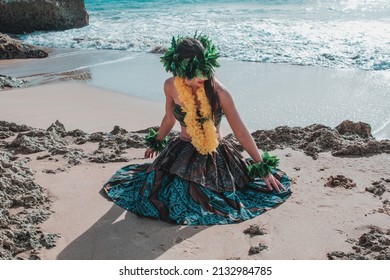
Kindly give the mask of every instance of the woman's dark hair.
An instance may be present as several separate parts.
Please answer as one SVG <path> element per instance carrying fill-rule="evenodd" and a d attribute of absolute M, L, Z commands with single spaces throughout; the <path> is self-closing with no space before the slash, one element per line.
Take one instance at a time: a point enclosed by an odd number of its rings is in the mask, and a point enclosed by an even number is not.
<path fill-rule="evenodd" d="M 205 48 L 200 41 L 194 38 L 185 38 L 176 46 L 176 51 L 179 56 L 180 60 L 190 59 L 190 64 L 196 56 L 198 60 L 204 60 L 203 52 Z M 211 75 L 211 77 L 205 81 L 204 85 L 207 98 L 208 98 L 212 111 L 212 115 L 213 119 L 216 116 L 220 106 L 219 101 L 218 95 L 215 90 L 214 83 L 215 85 L 214 75 Z"/>

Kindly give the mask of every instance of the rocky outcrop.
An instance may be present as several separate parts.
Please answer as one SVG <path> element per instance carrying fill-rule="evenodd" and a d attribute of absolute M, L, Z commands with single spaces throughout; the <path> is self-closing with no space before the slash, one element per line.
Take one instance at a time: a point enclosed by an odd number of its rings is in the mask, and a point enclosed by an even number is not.
<path fill-rule="evenodd" d="M 353 248 L 355 252 L 351 253 L 347 253 L 339 251 L 335 251 L 327 254 L 329 260 L 390 260 L 390 230 L 386 230 L 376 227 L 371 227 L 370 231 L 361 235 L 358 240 L 349 240 L 349 243 L 353 242 L 354 244 Z"/>
<path fill-rule="evenodd" d="M 44 58 L 48 56 L 47 52 L 34 46 L 24 43 L 18 40 L 12 38 L 5 34 L 0 34 L 0 59 L 6 59 L 29 58 Z"/>
<path fill-rule="evenodd" d="M 303 151 L 314 159 L 317 159 L 320 152 L 325 152 L 330 151 L 333 156 L 337 156 L 356 155 L 360 156 L 368 154 L 390 153 L 390 139 L 378 141 L 372 136 L 370 125 L 365 123 L 346 120 L 335 128 L 330 127 L 318 124 L 314 124 L 303 128 L 299 127 L 295 127 L 281 126 L 271 130 L 259 130 L 251 133 L 259 149 L 266 150 L 282 149 L 288 147 Z M 237 141 L 231 133 L 227 137 Z M 243 148 L 236 142 L 238 147 Z"/>
<path fill-rule="evenodd" d="M 361 122 L 353 122 L 349 120 L 345 120 L 341 123 L 335 128 L 339 133 L 341 135 L 353 136 L 356 135 L 364 139 L 372 138 L 373 137 L 371 133 L 371 127 L 369 124 Z"/>
<path fill-rule="evenodd" d="M 43 188 L 34 181 L 34 172 L 26 165 L 37 151 L 36 160 L 45 160 L 54 162 L 55 169 L 45 169 L 41 172 L 54 175 L 61 172 L 65 172 L 77 165 L 94 162 L 104 164 L 111 162 L 127 162 L 137 158 L 131 158 L 127 150 L 135 148 L 145 148 L 144 140 L 149 129 L 130 132 L 116 125 L 111 132 L 97 132 L 90 134 L 78 129 L 67 131 L 64 125 L 57 121 L 45 130 L 0 120 L 0 259 L 8 259 L 23 258 L 34 259 L 39 258 L 40 249 L 53 247 L 59 235 L 48 233 L 43 233 L 39 227 L 40 223 L 48 218 L 51 213 L 49 209 L 50 202 Z M 384 152 L 390 153 L 390 140 L 385 140 L 378 142 L 373 138 L 366 124 L 359 124 L 346 121 L 343 126 L 339 126 L 340 132 L 336 129 L 317 124 L 302 128 L 297 127 L 291 128 L 286 126 L 277 128 L 273 130 L 263 130 L 252 133 L 258 146 L 267 150 L 286 147 L 302 150 L 314 157 L 321 151 L 331 151 L 333 155 L 338 151 L 343 150 L 347 153 L 356 151 L 377 153 Z M 328 259 L 389 259 L 390 231 L 374 230 L 356 241 L 355 253 L 333 252 L 328 254 Z M 366 191 L 378 197 L 390 191 L 390 179 L 383 179 L 376 181 Z M 356 184 L 350 179 L 342 175 L 328 177 L 327 187 L 334 187 L 355 188 Z M 252 236 L 262 235 L 266 233 L 258 226 L 251 226 L 243 232 Z M 384 207 L 378 209 L 379 213 L 390 215 L 390 200 L 381 198 Z M 250 248 L 249 255 L 258 254 L 267 247 L 261 243 Z M 372 150 L 366 150 L 368 142 L 379 148 Z M 178 137 L 178 133 L 174 131 L 169 134 L 170 140 Z M 91 142 L 88 148 L 82 145 L 87 142 Z M 357 147 L 350 151 L 350 147 Z M 158 126 L 153 128 L 158 131 Z"/>
<path fill-rule="evenodd" d="M 48 208 L 49 201 L 48 197 L 43 188 L 34 181 L 33 171 L 25 165 L 26 161 L 15 161 L 15 157 L 10 153 L 0 150 L 0 260 L 4 259 L 25 258 L 18 255 L 28 250 L 30 259 L 39 259 L 38 255 L 39 249 L 43 247 L 48 248 L 55 246 L 55 241 L 59 236 L 55 234 L 43 233 L 39 227 L 39 224 L 46 220 L 50 216 L 51 212 Z"/>
<path fill-rule="evenodd" d="M 0 75 L 0 89 L 5 89 L 22 87 L 26 85 L 26 81 L 22 80 L 12 77 L 8 76 Z"/>
<path fill-rule="evenodd" d="M 0 32 L 17 34 L 33 32 L 34 31 L 63 30 L 82 27 L 89 24 L 89 17 L 83 0 L 28 0 L 0 0 Z"/>

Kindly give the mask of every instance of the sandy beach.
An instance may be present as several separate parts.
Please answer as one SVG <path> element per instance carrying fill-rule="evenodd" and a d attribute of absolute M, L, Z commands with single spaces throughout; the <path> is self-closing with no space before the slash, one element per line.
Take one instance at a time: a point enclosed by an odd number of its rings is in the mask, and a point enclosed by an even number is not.
<path fill-rule="evenodd" d="M 1 129 L 0 152 L 3 160 L 0 166 L 4 174 L 27 167 L 32 173 L 25 175 L 42 188 L 43 205 L 49 213 L 39 222 L 35 223 L 37 234 L 51 234 L 52 241 L 28 247 L 25 251 L 15 252 L 10 258 L 54 260 L 59 259 L 74 260 L 139 259 L 198 260 L 202 259 L 239 260 L 267 259 L 272 260 L 379 259 L 389 259 L 390 222 L 390 169 L 389 140 L 379 140 L 357 136 L 342 136 L 347 149 L 361 151 L 336 156 L 331 144 L 327 149 L 325 143 L 336 141 L 326 131 L 337 134 L 334 127 L 319 128 L 322 142 L 306 143 L 304 148 L 284 143 L 276 146 L 271 152 L 281 158 L 280 168 L 291 176 L 293 194 L 285 203 L 253 219 L 238 224 L 215 226 L 179 226 L 137 216 L 118 207 L 102 195 L 101 187 L 118 168 L 131 163 L 148 162 L 143 157 L 142 137 L 146 128 L 159 125 L 164 112 L 164 102 L 131 97 L 119 92 L 92 85 L 82 78 L 59 79 L 70 75 L 57 75 L 68 69 L 51 69 L 56 74 L 54 79 L 45 80 L 48 76 L 23 73 L 23 63 L 29 67 L 32 62 L 15 61 L 13 65 L 22 65 L 12 73 L 19 77 L 29 77 L 30 81 L 39 81 L 38 85 L 25 88 L 0 91 L 0 111 Z M 8 208 L 9 215 L 25 214 L 23 206 Z M 314 137 L 310 129 L 304 131 L 302 138 Z M 2 242 L 11 242 L 11 234 L 9 229 Z M 1 251 L 3 259 L 7 250 L 15 248 L 10 245 Z M 224 129 L 228 135 L 229 130 L 225 121 Z M 278 136 L 278 130 L 271 131 Z M 162 73 L 158 80 L 165 78 Z"/>

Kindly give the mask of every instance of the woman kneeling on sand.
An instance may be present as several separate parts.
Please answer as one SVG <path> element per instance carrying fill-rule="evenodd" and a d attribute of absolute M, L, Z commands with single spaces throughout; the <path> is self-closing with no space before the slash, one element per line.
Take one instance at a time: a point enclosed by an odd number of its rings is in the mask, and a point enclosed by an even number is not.
<path fill-rule="evenodd" d="M 214 76 L 214 69 L 219 66 L 217 60 L 218 56 L 215 46 L 207 36 L 197 34 L 193 37 L 180 37 L 172 39 L 172 45 L 161 59 L 167 71 L 172 72 L 173 76 L 165 81 L 164 89 L 166 98 L 165 111 L 158 133 L 151 129 L 146 139 L 147 148 L 145 152 L 145 158 L 157 157 L 153 163 L 129 165 L 120 169 L 103 187 L 108 196 L 118 205 L 134 213 L 144 216 L 157 218 L 172 223 L 194 225 L 228 224 L 247 220 L 259 215 L 266 210 L 285 201 L 291 193 L 290 180 L 286 174 L 276 168 L 279 160 L 266 152 L 261 156 L 251 135 L 240 118 L 230 94 Z M 220 123 L 223 115 L 225 115 L 234 135 L 251 158 L 246 160 L 230 140 L 221 138 Z M 172 129 L 176 120 L 181 124 L 180 136 L 168 143 L 167 136 Z"/>

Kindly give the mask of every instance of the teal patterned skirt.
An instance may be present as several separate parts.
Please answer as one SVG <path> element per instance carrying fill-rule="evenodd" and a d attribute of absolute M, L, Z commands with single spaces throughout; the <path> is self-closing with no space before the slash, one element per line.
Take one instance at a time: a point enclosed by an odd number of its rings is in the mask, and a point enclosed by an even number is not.
<path fill-rule="evenodd" d="M 190 142 L 177 138 L 169 144 L 165 150 L 152 163 L 140 164 L 133 164 L 123 167 L 114 174 L 103 187 L 107 195 L 119 206 L 138 215 L 159 219 L 171 223 L 193 225 L 229 224 L 244 221 L 257 216 L 267 210 L 284 202 L 291 194 L 289 177 L 283 172 L 277 169 L 273 170 L 273 174 L 284 186 L 287 190 L 282 192 L 270 191 L 261 179 L 251 180 L 246 176 L 246 168 L 250 161 L 244 158 L 236 147 L 226 139 L 222 140 L 216 151 L 208 155 L 200 155 Z"/>

